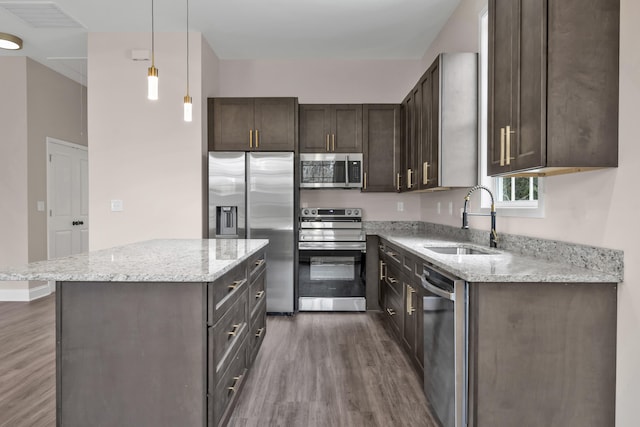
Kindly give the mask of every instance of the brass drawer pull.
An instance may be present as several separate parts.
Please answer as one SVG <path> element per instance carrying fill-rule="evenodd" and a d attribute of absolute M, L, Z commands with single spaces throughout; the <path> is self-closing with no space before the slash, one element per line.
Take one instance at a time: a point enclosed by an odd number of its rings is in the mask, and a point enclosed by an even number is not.
<path fill-rule="evenodd" d="M 330 151 L 335 151 L 335 134 L 332 134 L 332 150 Z"/>
<path fill-rule="evenodd" d="M 386 264 L 385 265 L 384 261 L 380 260 L 379 273 L 379 280 L 381 281 L 385 279 L 385 277 L 384 268 Z"/>
<path fill-rule="evenodd" d="M 257 293 L 256 292 L 255 298 L 258 299 L 262 298 L 264 296 L 265 292 L 266 291 L 262 290 Z"/>
<path fill-rule="evenodd" d="M 407 188 L 410 189 L 412 188 L 413 182 L 413 170 L 409 168 L 408 170 L 407 168 Z"/>
<path fill-rule="evenodd" d="M 500 166 L 504 166 L 505 164 L 505 128 L 500 128 Z"/>
<path fill-rule="evenodd" d="M 397 173 L 396 178 L 396 190 L 399 191 L 401 190 L 401 177 L 400 173 Z"/>
<path fill-rule="evenodd" d="M 390 276 L 388 278 L 390 283 L 393 284 L 398 283 L 398 280 Z"/>
<path fill-rule="evenodd" d="M 424 162 L 423 165 L 423 185 L 428 185 L 430 180 L 429 180 L 428 176 L 429 170 L 429 164 L 428 162 Z"/>
<path fill-rule="evenodd" d="M 406 306 L 407 313 L 408 315 L 412 315 L 416 310 L 413 306 L 413 293 L 417 292 L 411 287 L 412 286 L 407 285 L 407 299 L 406 303 L 407 307 Z"/>
<path fill-rule="evenodd" d="M 237 333 L 239 328 L 241 327 L 241 324 L 234 324 L 232 330 L 226 333 L 230 336 L 236 336 Z"/>
<path fill-rule="evenodd" d="M 228 285 L 228 289 L 230 290 L 234 290 L 243 284 L 246 280 L 244 279 L 240 280 L 237 280 L 232 283 L 233 284 Z"/>
<path fill-rule="evenodd" d="M 255 136 L 255 148 L 259 148 L 259 132 L 256 128 L 255 134 L 256 138 Z"/>
<path fill-rule="evenodd" d="M 255 337 L 260 338 L 263 334 L 265 330 L 264 326 L 263 328 L 259 328 L 256 333 L 255 336 Z"/>
<path fill-rule="evenodd" d="M 240 376 L 233 377 L 234 382 L 232 386 L 226 388 L 229 390 L 235 393 L 239 384 L 240 383 L 243 376 L 244 375 L 240 375 Z"/>
<path fill-rule="evenodd" d="M 327 134 L 326 137 L 326 151 L 328 152 L 330 151 L 329 134 Z"/>
<path fill-rule="evenodd" d="M 391 316 L 392 316 L 396 314 L 396 313 L 393 309 L 389 308 L 386 309 L 386 310 L 390 317 Z"/>
<path fill-rule="evenodd" d="M 265 260 L 264 259 L 260 259 L 256 261 L 255 264 L 256 267 L 263 265 L 265 262 Z"/>

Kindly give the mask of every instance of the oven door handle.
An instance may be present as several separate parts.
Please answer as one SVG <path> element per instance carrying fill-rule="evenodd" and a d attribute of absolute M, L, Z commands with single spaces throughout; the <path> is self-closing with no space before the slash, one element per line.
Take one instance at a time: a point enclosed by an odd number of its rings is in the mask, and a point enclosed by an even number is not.
<path fill-rule="evenodd" d="M 421 279 L 423 287 L 430 292 L 436 295 L 451 301 L 455 301 L 455 293 L 450 293 L 431 283 L 423 276 Z"/>

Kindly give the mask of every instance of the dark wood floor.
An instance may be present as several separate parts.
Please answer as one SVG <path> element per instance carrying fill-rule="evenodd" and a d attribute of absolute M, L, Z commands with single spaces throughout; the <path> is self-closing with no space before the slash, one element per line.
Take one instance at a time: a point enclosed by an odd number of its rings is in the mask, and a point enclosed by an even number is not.
<path fill-rule="evenodd" d="M 54 311 L 55 297 L 51 296 L 30 303 L 16 302 L 0 302 L 0 427 L 46 427 L 55 426 L 55 315 Z"/>
<path fill-rule="evenodd" d="M 420 382 L 409 361 L 386 327 L 381 314 L 329 314 L 304 313 L 291 317 L 268 317 L 268 332 L 229 425 L 234 426 L 368 426 L 432 426 Z M 51 427 L 55 425 L 55 335 L 54 296 L 29 303 L 0 302 L 0 427 Z"/>

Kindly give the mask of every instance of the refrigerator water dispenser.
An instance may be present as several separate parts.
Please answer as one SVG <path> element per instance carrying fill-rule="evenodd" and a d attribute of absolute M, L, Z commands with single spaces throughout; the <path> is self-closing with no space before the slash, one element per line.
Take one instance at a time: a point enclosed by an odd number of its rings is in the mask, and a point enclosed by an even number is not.
<path fill-rule="evenodd" d="M 237 236 L 237 206 L 216 206 L 216 236 Z"/>

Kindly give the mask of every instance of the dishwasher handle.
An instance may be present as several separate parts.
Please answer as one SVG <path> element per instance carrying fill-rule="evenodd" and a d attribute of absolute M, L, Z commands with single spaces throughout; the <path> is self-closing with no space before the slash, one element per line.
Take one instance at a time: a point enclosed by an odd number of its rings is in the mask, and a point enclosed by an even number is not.
<path fill-rule="evenodd" d="M 421 279 L 423 287 L 430 292 L 436 295 L 451 301 L 455 301 L 455 294 L 447 291 L 435 285 L 428 281 L 424 275 L 423 275 Z"/>

